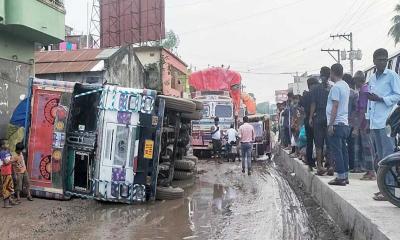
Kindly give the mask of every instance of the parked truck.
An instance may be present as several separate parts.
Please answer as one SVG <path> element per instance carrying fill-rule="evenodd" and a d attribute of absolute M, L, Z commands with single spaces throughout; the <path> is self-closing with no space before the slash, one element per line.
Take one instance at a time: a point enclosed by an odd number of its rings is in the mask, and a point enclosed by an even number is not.
<path fill-rule="evenodd" d="M 210 151 L 212 148 L 211 129 L 214 124 L 214 118 L 219 117 L 219 125 L 223 133 L 229 128 L 231 124 L 237 127 L 241 115 L 241 109 L 243 109 L 241 102 L 241 78 L 240 74 L 234 71 L 222 68 L 211 68 L 205 70 L 192 73 L 189 78 L 189 82 L 192 92 L 192 98 L 197 101 L 201 102 L 204 106 L 202 119 L 198 120 L 192 121 L 192 145 L 196 156 L 209 155 Z"/>

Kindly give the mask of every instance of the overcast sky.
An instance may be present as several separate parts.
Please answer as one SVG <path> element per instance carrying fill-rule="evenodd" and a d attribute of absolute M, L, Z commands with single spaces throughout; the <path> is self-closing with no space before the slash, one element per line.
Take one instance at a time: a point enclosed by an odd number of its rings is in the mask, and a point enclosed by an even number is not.
<path fill-rule="evenodd" d="M 335 62 L 327 53 L 321 52 L 321 48 L 330 48 L 349 49 L 349 44 L 346 40 L 330 39 L 330 34 L 353 32 L 354 38 L 354 48 L 363 50 L 363 60 L 355 62 L 355 70 L 362 70 L 372 65 L 372 54 L 375 49 L 382 47 L 387 48 L 392 55 L 396 50 L 393 41 L 387 35 L 396 0 L 215 0 L 166 0 L 166 30 L 172 29 L 180 36 L 179 54 L 185 62 L 199 70 L 211 66 L 230 65 L 232 69 L 240 71 L 247 91 L 255 94 L 258 102 L 269 100 L 274 101 L 274 90 L 286 89 L 288 83 L 293 81 L 293 76 L 278 73 L 287 73 L 302 72 L 317 73 L 322 65 L 330 66 Z M 77 33 L 87 33 L 87 1 L 91 4 L 91 0 L 65 0 L 66 10 L 66 24 L 72 26 Z M 349 62 L 344 62 L 345 70 L 349 71 Z"/>

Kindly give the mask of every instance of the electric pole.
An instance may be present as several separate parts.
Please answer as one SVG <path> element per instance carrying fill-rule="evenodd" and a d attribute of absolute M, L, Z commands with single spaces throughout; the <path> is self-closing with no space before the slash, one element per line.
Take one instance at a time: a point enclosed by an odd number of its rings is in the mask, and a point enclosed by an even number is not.
<path fill-rule="evenodd" d="M 329 55 L 338 63 L 340 63 L 340 50 L 338 49 L 321 49 L 322 52 L 328 52 Z M 331 53 L 333 52 L 337 53 L 337 58 Z"/>
<path fill-rule="evenodd" d="M 350 58 L 349 56 L 350 62 L 350 71 L 351 75 L 353 75 L 354 67 L 354 59 L 355 58 L 351 57 L 353 54 L 353 35 L 351 31 L 349 34 L 342 34 L 330 35 L 330 37 L 334 39 L 337 38 L 343 38 L 350 42 L 350 47 Z"/>

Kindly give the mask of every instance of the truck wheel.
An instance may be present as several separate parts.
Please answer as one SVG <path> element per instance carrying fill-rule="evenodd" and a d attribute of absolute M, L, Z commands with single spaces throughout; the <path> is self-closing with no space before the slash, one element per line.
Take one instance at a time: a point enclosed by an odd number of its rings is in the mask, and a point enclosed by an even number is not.
<path fill-rule="evenodd" d="M 177 180 L 185 180 L 190 179 L 194 177 L 194 173 L 192 172 L 181 171 L 177 170 L 178 171 L 174 171 L 174 179 Z"/>
<path fill-rule="evenodd" d="M 158 186 L 156 190 L 156 199 L 159 200 L 170 200 L 179 199 L 184 197 L 184 191 L 182 188 L 176 187 L 177 188 L 169 187 L 164 187 Z"/>
<path fill-rule="evenodd" d="M 193 161 L 196 165 L 198 161 L 198 158 L 195 156 L 184 156 L 183 158 L 184 160 L 188 160 Z"/>
<path fill-rule="evenodd" d="M 181 98 L 174 97 L 170 96 L 161 95 L 158 97 L 165 100 L 166 108 L 179 112 L 187 113 L 191 113 L 195 112 L 196 108 L 196 104 L 190 100 Z"/>
<path fill-rule="evenodd" d="M 174 164 L 175 168 L 175 169 L 180 170 L 190 171 L 194 169 L 195 167 L 195 163 L 193 161 L 187 160 L 175 160 Z"/>
<path fill-rule="evenodd" d="M 174 180 L 172 183 L 173 186 L 175 187 L 179 187 L 184 189 L 187 188 L 193 187 L 195 183 L 195 179 L 193 177 L 192 179 L 184 180 Z"/>
<path fill-rule="evenodd" d="M 203 116 L 202 113 L 203 112 L 198 111 L 196 111 L 192 113 L 183 113 L 182 116 L 181 114 L 182 118 L 189 120 L 201 120 Z"/>
<path fill-rule="evenodd" d="M 192 100 L 196 105 L 196 110 L 203 110 L 204 108 L 204 106 L 202 102 L 201 101 L 193 100 Z"/>

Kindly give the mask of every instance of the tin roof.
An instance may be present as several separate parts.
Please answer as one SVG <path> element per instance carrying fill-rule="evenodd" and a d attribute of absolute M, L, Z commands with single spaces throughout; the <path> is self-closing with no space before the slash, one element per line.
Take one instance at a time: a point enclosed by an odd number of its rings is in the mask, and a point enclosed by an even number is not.
<path fill-rule="evenodd" d="M 109 58 L 119 50 L 119 48 L 112 48 L 108 49 L 82 49 L 71 51 L 51 51 L 35 52 L 35 74 L 67 73 L 78 72 L 101 71 L 104 65 L 102 61 Z"/>

